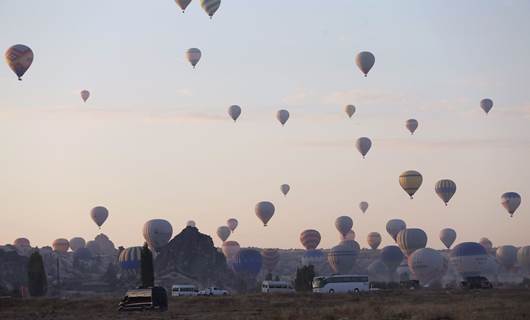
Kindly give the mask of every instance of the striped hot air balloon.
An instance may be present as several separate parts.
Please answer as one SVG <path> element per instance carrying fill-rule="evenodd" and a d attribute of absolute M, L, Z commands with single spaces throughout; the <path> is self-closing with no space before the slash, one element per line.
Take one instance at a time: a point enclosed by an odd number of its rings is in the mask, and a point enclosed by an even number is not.
<path fill-rule="evenodd" d="M 201 6 L 205 12 L 209 15 L 209 16 L 211 20 L 213 16 L 219 8 L 221 3 L 221 0 L 201 0 Z"/>
<path fill-rule="evenodd" d="M 435 186 L 435 191 L 438 196 L 442 199 L 446 206 L 455 193 L 457 188 L 455 183 L 451 180 L 447 179 L 443 179 L 438 181 Z"/>
<path fill-rule="evenodd" d="M 410 197 L 413 200 L 413 196 L 421 186 L 423 179 L 422 175 L 418 172 L 413 170 L 409 170 L 402 173 L 399 178 L 399 182 L 401 186 L 404 190 Z"/>
<path fill-rule="evenodd" d="M 18 80 L 22 80 L 22 76 L 24 75 L 31 65 L 33 61 L 34 57 L 33 51 L 28 47 L 22 44 L 18 44 L 9 48 L 5 53 L 5 58 L 6 62 L 11 69 L 17 76 Z"/>
<path fill-rule="evenodd" d="M 403 252 L 405 252 L 408 256 L 412 254 L 415 250 L 420 249 L 425 247 L 427 243 L 427 237 L 426 233 L 422 230 L 418 228 L 408 228 L 399 232 L 397 236 L 396 242 Z"/>
<path fill-rule="evenodd" d="M 121 252 L 118 258 L 118 262 L 122 270 L 125 270 L 126 272 L 130 272 L 134 273 L 140 271 L 141 261 L 141 257 L 142 247 L 138 246 L 134 246 L 136 247 L 131 247 L 127 248 Z"/>
<path fill-rule="evenodd" d="M 335 273 L 344 274 L 348 273 L 352 270 L 359 252 L 356 247 L 348 243 L 342 243 L 333 247 L 328 254 L 328 263 Z"/>
<path fill-rule="evenodd" d="M 191 0 L 175 0 L 175 1 L 180 8 L 182 9 L 182 13 L 184 13 L 186 9 L 191 2 Z"/>
<path fill-rule="evenodd" d="M 309 229 L 308 229 L 303 231 L 300 235 L 300 241 L 306 250 L 313 250 L 317 248 L 321 240 L 321 236 L 320 234 L 317 230 Z"/>
<path fill-rule="evenodd" d="M 280 255 L 278 249 L 264 249 L 261 251 L 263 267 L 267 273 L 272 273 L 272 272 L 277 265 L 280 260 Z"/>

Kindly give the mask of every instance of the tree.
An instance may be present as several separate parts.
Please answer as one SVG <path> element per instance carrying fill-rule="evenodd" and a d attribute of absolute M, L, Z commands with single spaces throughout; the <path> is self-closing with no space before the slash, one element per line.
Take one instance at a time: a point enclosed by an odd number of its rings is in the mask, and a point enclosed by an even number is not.
<path fill-rule="evenodd" d="M 297 269 L 297 271 L 295 281 L 295 287 L 296 291 L 311 291 L 312 289 L 312 282 L 315 275 L 314 267 L 312 265 L 308 265 Z"/>
<path fill-rule="evenodd" d="M 47 278 L 42 257 L 38 251 L 31 254 L 28 264 L 28 287 L 30 295 L 36 297 L 45 295 L 47 291 Z"/>
<path fill-rule="evenodd" d="M 142 287 L 154 287 L 154 274 L 153 257 L 151 252 L 147 244 L 145 242 L 141 252 L 141 279 Z"/>

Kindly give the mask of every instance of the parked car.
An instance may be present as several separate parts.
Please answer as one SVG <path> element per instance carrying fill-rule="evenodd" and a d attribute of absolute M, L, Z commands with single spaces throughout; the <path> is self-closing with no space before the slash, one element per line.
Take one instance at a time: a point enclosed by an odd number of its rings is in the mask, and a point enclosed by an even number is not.
<path fill-rule="evenodd" d="M 263 281 L 262 284 L 262 292 L 265 293 L 294 293 L 295 291 L 291 284 L 285 281 Z"/>
<path fill-rule="evenodd" d="M 118 311 L 136 311 L 153 310 L 166 311 L 168 307 L 168 299 L 166 290 L 162 287 L 151 287 L 149 288 L 140 288 L 136 289 L 128 290 L 125 296 L 124 296 L 119 304 Z"/>
<path fill-rule="evenodd" d="M 229 294 L 227 290 L 222 289 L 215 287 L 211 287 L 207 288 L 198 292 L 198 295 L 201 296 L 225 296 Z"/>
<path fill-rule="evenodd" d="M 474 276 L 472 277 L 466 277 L 461 283 L 461 287 L 465 289 L 489 289 L 493 288 L 493 286 L 491 282 L 485 277 L 481 276 Z"/>
<path fill-rule="evenodd" d="M 194 285 L 174 285 L 172 286 L 171 295 L 174 296 L 197 296 L 198 294 L 198 290 L 196 286 Z"/>

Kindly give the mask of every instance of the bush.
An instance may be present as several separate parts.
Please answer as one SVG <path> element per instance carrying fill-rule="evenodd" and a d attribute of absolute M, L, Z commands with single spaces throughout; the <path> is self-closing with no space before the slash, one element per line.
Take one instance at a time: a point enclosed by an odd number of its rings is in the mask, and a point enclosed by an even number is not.
<path fill-rule="evenodd" d="M 36 297 L 45 295 L 47 291 L 47 279 L 43 261 L 42 257 L 38 251 L 31 254 L 28 264 L 28 288 L 30 295 Z"/>
<path fill-rule="evenodd" d="M 295 287 L 296 291 L 312 291 L 312 286 L 313 278 L 315 277 L 315 273 L 314 268 L 312 265 L 307 265 L 297 269 L 295 281 Z"/>

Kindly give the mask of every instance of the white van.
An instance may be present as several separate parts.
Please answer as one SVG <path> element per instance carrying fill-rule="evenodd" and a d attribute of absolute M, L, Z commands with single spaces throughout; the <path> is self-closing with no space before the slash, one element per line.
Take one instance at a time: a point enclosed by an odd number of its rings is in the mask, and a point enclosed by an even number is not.
<path fill-rule="evenodd" d="M 295 291 L 291 285 L 291 284 L 285 281 L 263 281 L 262 284 L 262 292 L 265 293 L 294 293 Z"/>
<path fill-rule="evenodd" d="M 369 277 L 365 275 L 333 275 L 326 277 L 315 277 L 313 280 L 313 292 L 318 293 L 356 293 L 363 292 L 371 290 L 370 289 Z"/>
<path fill-rule="evenodd" d="M 196 286 L 194 285 L 173 285 L 172 287 L 172 291 L 171 295 L 174 296 L 197 296 L 198 294 L 198 290 Z"/>

